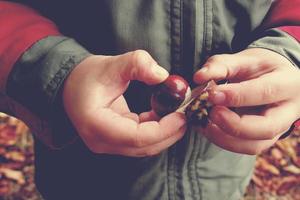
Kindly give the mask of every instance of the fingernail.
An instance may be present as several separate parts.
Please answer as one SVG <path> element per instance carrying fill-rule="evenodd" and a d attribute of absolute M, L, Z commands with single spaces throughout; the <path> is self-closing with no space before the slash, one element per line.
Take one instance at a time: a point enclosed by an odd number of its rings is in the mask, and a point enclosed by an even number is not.
<path fill-rule="evenodd" d="M 208 70 L 208 68 L 207 67 L 203 67 L 194 74 L 194 78 L 193 78 L 195 82 L 201 84 L 206 81 L 207 81 L 207 80 L 203 78 L 203 74 L 205 74 Z"/>
<path fill-rule="evenodd" d="M 213 91 L 213 92 L 209 94 L 209 97 L 211 101 L 215 104 L 221 104 L 225 103 L 226 97 L 224 93 L 219 91 Z"/>
<path fill-rule="evenodd" d="M 169 74 L 167 70 L 162 67 L 158 65 L 154 65 L 152 68 L 153 71 L 155 75 L 156 76 L 160 79 L 164 80 L 165 79 L 169 76 Z"/>

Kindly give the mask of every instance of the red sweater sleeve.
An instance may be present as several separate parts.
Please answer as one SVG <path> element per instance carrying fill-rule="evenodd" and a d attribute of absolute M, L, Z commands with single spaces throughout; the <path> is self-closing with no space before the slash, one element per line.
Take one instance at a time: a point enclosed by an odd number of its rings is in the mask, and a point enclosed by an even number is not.
<path fill-rule="evenodd" d="M 280 29 L 281 30 L 286 32 L 295 38 L 299 43 L 300 41 L 300 0 L 275 0 L 265 21 L 264 25 L 269 28 L 273 28 L 275 27 Z"/>
<path fill-rule="evenodd" d="M 41 39 L 50 35 L 58 35 L 60 34 L 56 27 L 52 22 L 45 18 L 39 15 L 38 13 L 31 9 L 22 5 L 5 1 L 0 1 L 0 27 L 1 25 L 0 34 L 0 91 L 5 92 L 6 81 L 9 73 L 11 71 L 12 67 L 22 53 L 37 41 Z"/>

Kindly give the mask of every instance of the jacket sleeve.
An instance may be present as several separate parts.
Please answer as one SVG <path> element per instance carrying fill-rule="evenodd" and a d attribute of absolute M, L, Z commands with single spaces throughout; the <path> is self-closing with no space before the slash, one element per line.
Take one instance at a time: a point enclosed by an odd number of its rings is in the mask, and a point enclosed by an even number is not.
<path fill-rule="evenodd" d="M 7 78 L 10 71 L 13 65 L 22 53 L 34 43 L 44 37 L 51 35 L 59 35 L 59 32 L 53 23 L 46 19 L 40 16 L 32 10 L 26 7 L 17 4 L 4 1 L 0 1 L 0 26 L 1 24 L 0 34 L 0 88 L 2 92 L 5 91 L 5 87 Z"/>
<path fill-rule="evenodd" d="M 267 17 L 263 25 L 267 28 L 273 28 L 277 27 L 281 30 L 289 34 L 293 37 L 299 42 L 300 42 L 300 0 L 293 0 L 292 4 L 291 1 L 285 0 L 276 0 L 273 4 Z"/>
<path fill-rule="evenodd" d="M 284 56 L 292 62 L 296 67 L 300 67 L 300 9 L 300 0 L 293 0 L 292 4 L 291 1 L 287 0 L 275 0 L 271 7 L 269 12 L 259 32 L 259 37 L 253 43 L 249 45 L 249 48 L 257 47 L 264 48 L 274 51 Z M 300 120 L 297 120 L 293 125 L 280 139 L 287 137 L 295 127 L 300 127 Z"/>
<path fill-rule="evenodd" d="M 292 62 L 296 66 L 300 67 L 300 44 L 299 46 L 300 38 L 300 0 L 293 0 L 293 4 L 288 0 L 275 0 L 272 5 L 261 27 L 258 29 L 256 37 L 253 41 L 249 46 L 249 48 L 257 47 L 264 48 L 274 51 L 284 56 Z"/>
<path fill-rule="evenodd" d="M 264 26 L 267 28 L 272 28 L 279 27 L 279 29 L 283 30 L 289 33 L 293 36 L 299 41 L 300 37 L 299 31 L 300 19 L 300 0 L 293 0 L 292 2 L 288 0 L 275 0 L 271 7 L 271 8 L 264 22 Z"/>
<path fill-rule="evenodd" d="M 29 126 L 36 137 L 37 137 L 50 147 L 55 148 L 61 147 L 75 139 L 77 135 L 73 129 L 64 111 L 59 93 L 63 82 L 66 77 L 77 64 L 89 55 L 89 52 L 72 39 L 62 36 L 53 22 L 43 17 L 38 13 L 32 9 L 20 4 L 6 1 L 0 1 L 0 26 L 5 28 L 0 28 L 0 111 L 13 115 L 24 121 Z"/>

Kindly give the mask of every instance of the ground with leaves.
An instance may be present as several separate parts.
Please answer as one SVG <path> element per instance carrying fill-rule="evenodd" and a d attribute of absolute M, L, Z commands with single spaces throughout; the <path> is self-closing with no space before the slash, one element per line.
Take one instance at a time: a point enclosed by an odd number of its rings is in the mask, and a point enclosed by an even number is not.
<path fill-rule="evenodd" d="M 270 149 L 257 157 L 255 172 L 245 195 L 244 200 L 300 200 L 300 129 L 296 129 L 289 138 L 279 141 Z M 9 200 L 41 200 L 35 186 L 33 177 L 34 173 L 34 162 L 33 141 L 28 129 L 25 124 L 9 116 L 0 113 L 0 199 Z"/>
<path fill-rule="evenodd" d="M 294 130 L 292 135 L 288 138 L 283 140 L 278 141 L 275 145 L 259 156 L 257 158 L 255 171 L 250 186 L 249 184 L 247 195 L 245 198 L 245 200 L 287 200 L 300 200 L 300 129 L 299 127 Z"/>

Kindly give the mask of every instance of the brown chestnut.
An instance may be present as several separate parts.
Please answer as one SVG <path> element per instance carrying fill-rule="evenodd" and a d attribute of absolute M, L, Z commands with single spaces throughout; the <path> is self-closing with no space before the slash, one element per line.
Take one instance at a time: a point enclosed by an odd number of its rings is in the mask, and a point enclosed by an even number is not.
<path fill-rule="evenodd" d="M 163 116 L 175 111 L 181 106 L 186 99 L 188 91 L 190 90 L 188 84 L 186 80 L 180 76 L 176 75 L 170 75 L 164 82 L 156 86 L 153 93 L 152 92 L 151 102 L 151 106 L 155 113 L 160 116 Z"/>

